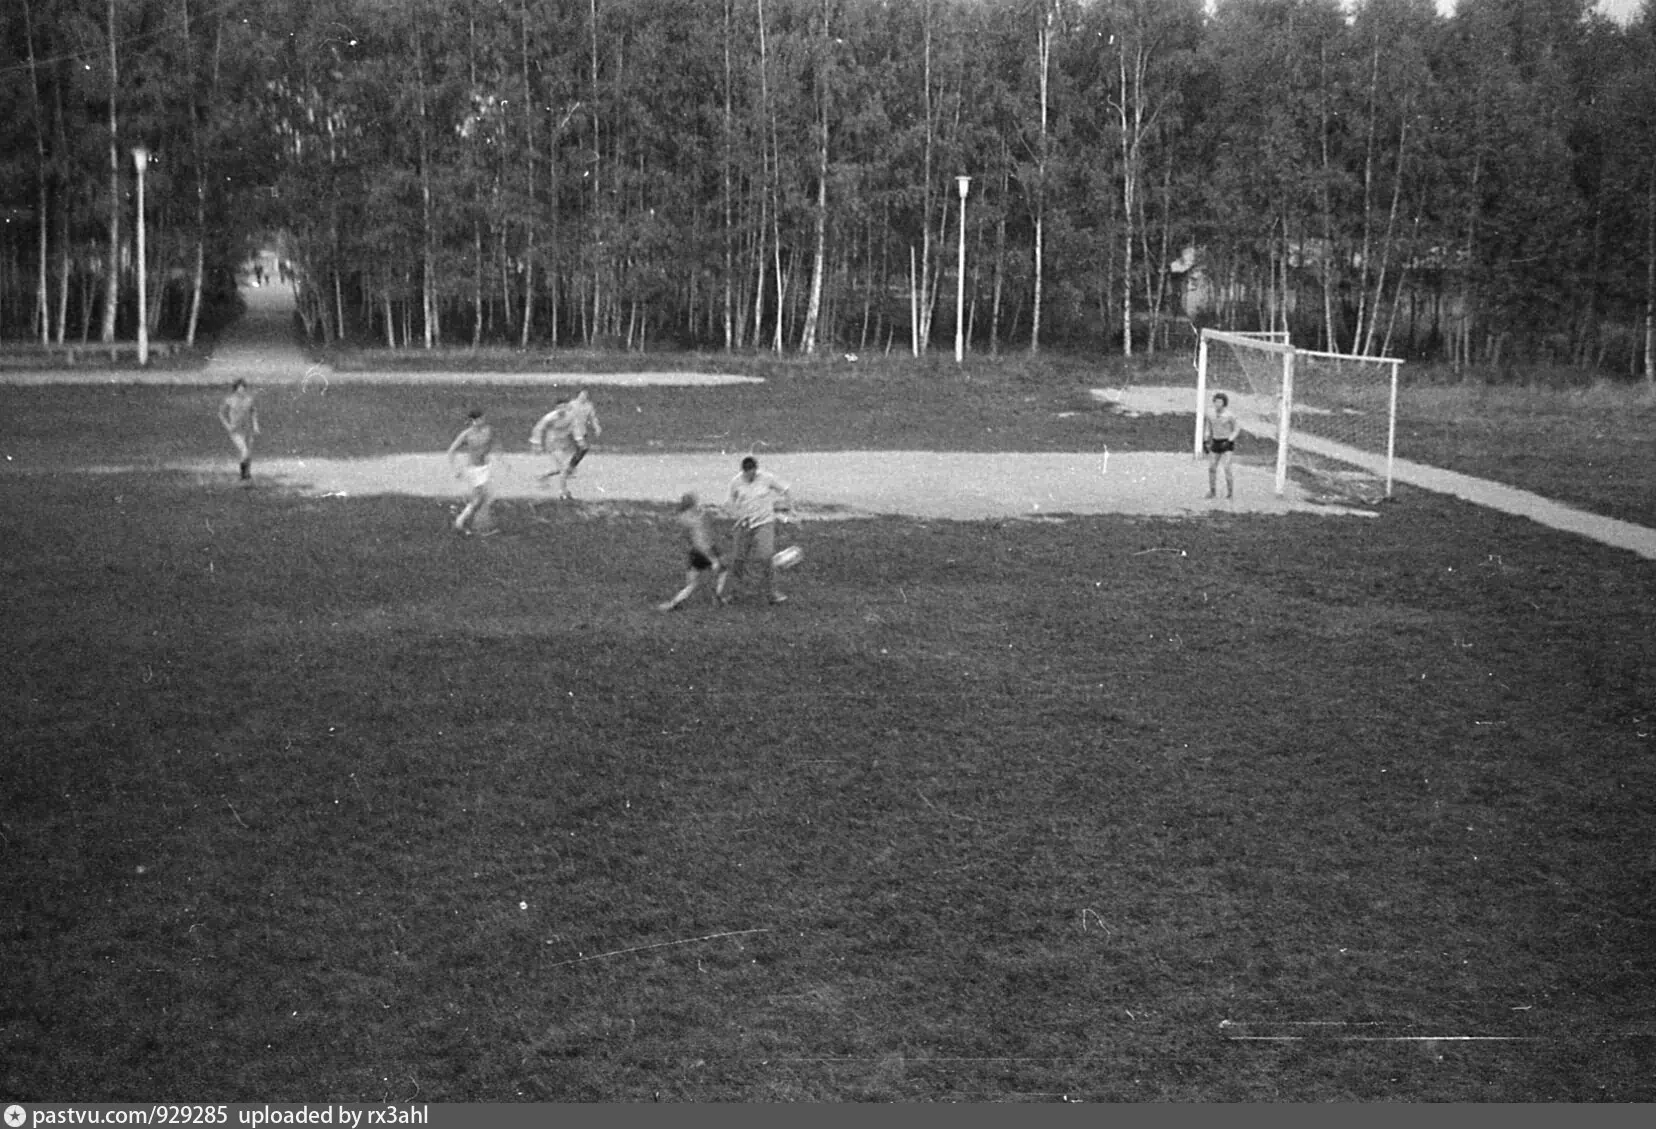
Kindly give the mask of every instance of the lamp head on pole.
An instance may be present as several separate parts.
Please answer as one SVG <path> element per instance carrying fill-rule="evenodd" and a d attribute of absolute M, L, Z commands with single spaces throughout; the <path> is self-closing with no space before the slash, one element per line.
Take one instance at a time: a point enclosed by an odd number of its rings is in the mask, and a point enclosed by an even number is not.
<path fill-rule="evenodd" d="M 967 197 L 972 177 L 965 175 L 960 175 L 956 177 L 959 196 L 963 202 Z"/>
<path fill-rule="evenodd" d="M 149 152 L 147 148 L 143 146 L 136 146 L 132 151 L 136 169 L 141 173 L 145 171 L 149 158 Z"/>

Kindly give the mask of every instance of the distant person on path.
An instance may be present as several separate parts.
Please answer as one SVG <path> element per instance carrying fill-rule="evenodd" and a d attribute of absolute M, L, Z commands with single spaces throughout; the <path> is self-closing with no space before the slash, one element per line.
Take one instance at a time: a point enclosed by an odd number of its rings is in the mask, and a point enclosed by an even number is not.
<path fill-rule="evenodd" d="M 462 467 L 455 473 L 466 480 L 469 492 L 467 503 L 454 522 L 454 529 L 464 537 L 474 530 L 485 537 L 497 531 L 489 517 L 493 498 L 489 488 L 490 471 L 489 460 L 494 444 L 492 432 L 481 409 L 473 409 L 468 414 L 468 424 L 455 439 L 448 450 L 447 457 L 452 469 L 457 455 L 463 458 Z"/>
<path fill-rule="evenodd" d="M 1241 429 L 1240 422 L 1230 413 L 1228 396 L 1224 393 L 1216 393 L 1212 398 L 1214 407 L 1206 416 L 1206 433 L 1202 447 L 1210 457 L 1208 473 L 1209 485 L 1208 498 L 1216 498 L 1218 475 L 1223 469 L 1227 498 L 1234 498 L 1234 482 L 1232 464 L 1236 441 Z"/>
<path fill-rule="evenodd" d="M 243 481 L 251 481 L 251 463 L 254 438 L 260 432 L 254 395 L 248 388 L 245 380 L 239 378 L 232 384 L 230 394 L 222 401 L 218 413 L 218 418 L 233 442 L 238 454 L 240 477 Z"/>
<path fill-rule="evenodd" d="M 720 576 L 715 589 L 719 597 L 728 602 L 725 583 L 732 578 L 741 586 L 749 559 L 758 561 L 764 570 L 770 603 L 783 603 L 787 598 L 777 590 L 772 558 L 775 552 L 775 528 L 778 512 L 791 509 L 791 491 L 787 484 L 768 472 L 760 470 L 756 457 L 748 456 L 741 461 L 739 474 L 730 482 L 726 508 L 735 521 L 733 544 L 728 570 Z"/>
<path fill-rule="evenodd" d="M 725 567 L 715 546 L 711 521 L 705 509 L 700 506 L 695 493 L 686 493 L 680 498 L 674 520 L 683 536 L 688 555 L 685 584 L 670 600 L 658 605 L 658 611 L 669 612 L 678 609 L 695 594 L 705 576 L 710 574 L 722 577 Z"/>
<path fill-rule="evenodd" d="M 546 479 L 560 477 L 561 498 L 571 498 L 570 480 L 590 449 L 588 433 L 594 438 L 601 437 L 601 427 L 587 391 L 583 389 L 571 400 L 559 404 L 540 419 L 531 431 L 530 442 L 534 449 L 550 455 L 554 462 L 554 469 L 541 477 Z"/>

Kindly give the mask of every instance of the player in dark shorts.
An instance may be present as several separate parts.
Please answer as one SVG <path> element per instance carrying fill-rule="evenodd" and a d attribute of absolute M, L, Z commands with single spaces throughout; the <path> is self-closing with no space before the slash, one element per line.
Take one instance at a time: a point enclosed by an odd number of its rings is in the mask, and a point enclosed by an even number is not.
<path fill-rule="evenodd" d="M 706 575 L 722 573 L 724 566 L 714 543 L 710 518 L 693 493 L 686 493 L 679 501 L 674 519 L 684 537 L 687 548 L 687 567 L 684 587 L 669 600 L 659 605 L 657 609 L 664 612 L 676 610 L 694 595 Z"/>
<path fill-rule="evenodd" d="M 1213 409 L 1206 417 L 1206 436 L 1202 445 L 1210 457 L 1209 470 L 1209 498 L 1217 497 L 1217 482 L 1220 471 L 1224 474 L 1227 498 L 1234 497 L 1234 483 L 1232 463 L 1236 440 L 1240 432 L 1240 422 L 1230 413 L 1228 397 L 1225 393 L 1217 393 L 1212 397 Z"/>

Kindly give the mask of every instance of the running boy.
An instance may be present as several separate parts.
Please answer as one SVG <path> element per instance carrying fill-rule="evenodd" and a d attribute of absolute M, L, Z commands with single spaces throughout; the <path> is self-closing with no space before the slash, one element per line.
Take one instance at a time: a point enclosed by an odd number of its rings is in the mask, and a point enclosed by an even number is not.
<path fill-rule="evenodd" d="M 482 536 L 496 532 L 489 515 L 493 500 L 489 487 L 490 474 L 489 459 L 493 449 L 493 435 L 481 409 L 473 409 L 468 414 L 468 423 L 452 443 L 446 455 L 452 468 L 457 454 L 463 457 L 462 468 L 455 473 L 468 482 L 468 502 L 455 520 L 454 529 L 464 537 L 474 529 Z"/>
<path fill-rule="evenodd" d="M 695 493 L 685 493 L 679 501 L 674 520 L 685 540 L 688 556 L 684 587 L 669 600 L 657 606 L 659 611 L 668 612 L 677 609 L 693 596 L 706 574 L 722 575 L 725 567 L 714 543 L 711 521 L 706 511 L 699 504 Z"/>
<path fill-rule="evenodd" d="M 561 498 L 571 498 L 570 481 L 577 467 L 589 451 L 588 431 L 594 439 L 601 436 L 601 428 L 587 391 L 583 389 L 571 400 L 558 404 L 538 421 L 532 430 L 529 441 L 533 449 L 551 455 L 555 467 L 542 478 L 560 477 Z"/>
<path fill-rule="evenodd" d="M 218 417 L 237 450 L 241 480 L 247 481 L 251 479 L 251 462 L 254 437 L 260 432 L 257 416 L 254 394 L 248 390 L 246 380 L 237 378 L 234 382 L 230 393 L 219 406 Z"/>

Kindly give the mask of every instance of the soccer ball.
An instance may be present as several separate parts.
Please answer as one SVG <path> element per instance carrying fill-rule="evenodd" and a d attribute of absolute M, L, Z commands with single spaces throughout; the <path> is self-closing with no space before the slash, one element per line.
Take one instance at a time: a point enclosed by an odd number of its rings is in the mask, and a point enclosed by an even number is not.
<path fill-rule="evenodd" d="M 803 559 L 803 551 L 797 546 L 788 546 L 776 552 L 771 559 L 772 567 L 778 569 L 788 569 L 798 564 Z"/>

